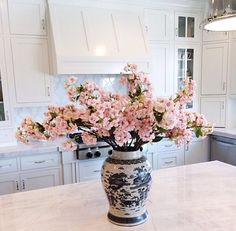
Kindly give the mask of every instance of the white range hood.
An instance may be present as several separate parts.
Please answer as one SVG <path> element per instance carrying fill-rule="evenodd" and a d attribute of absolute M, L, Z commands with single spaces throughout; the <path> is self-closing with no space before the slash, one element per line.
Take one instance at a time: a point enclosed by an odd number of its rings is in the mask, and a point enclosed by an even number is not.
<path fill-rule="evenodd" d="M 147 71 L 148 67 L 148 52 L 145 33 L 143 29 L 142 18 L 137 12 L 127 12 L 116 10 L 112 10 L 96 8 L 86 8 L 69 1 L 65 3 L 56 3 L 56 1 L 48 0 L 49 8 L 52 41 L 53 45 L 53 51 L 54 73 L 57 74 L 116 74 L 120 72 L 126 63 L 137 63 L 143 70 Z"/>

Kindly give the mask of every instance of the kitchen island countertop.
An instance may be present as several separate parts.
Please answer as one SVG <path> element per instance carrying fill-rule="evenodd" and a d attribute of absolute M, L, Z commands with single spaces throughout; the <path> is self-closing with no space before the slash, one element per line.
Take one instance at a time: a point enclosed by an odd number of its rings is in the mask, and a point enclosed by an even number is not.
<path fill-rule="evenodd" d="M 147 204 L 147 208 L 149 213 L 149 218 L 147 222 L 141 225 L 133 227 L 120 227 L 112 224 L 107 220 L 106 215 L 108 208 L 108 204 L 104 193 L 100 181 L 94 181 L 61 186 L 38 190 L 0 196 L 0 231 L 93 231 L 97 230 L 102 231 L 118 231 L 123 230 L 127 231 L 131 230 L 140 231 L 144 230 L 149 231 L 201 231 L 199 230 L 215 231 L 236 230 L 236 221 L 235 217 L 236 211 L 236 167 L 216 161 L 198 164 L 189 165 L 155 171 L 153 173 L 153 183 Z"/>

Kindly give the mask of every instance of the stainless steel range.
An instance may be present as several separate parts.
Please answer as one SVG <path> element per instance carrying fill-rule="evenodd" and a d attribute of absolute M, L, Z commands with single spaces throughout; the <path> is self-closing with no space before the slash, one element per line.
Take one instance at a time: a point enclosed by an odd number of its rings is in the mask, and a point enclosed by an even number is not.
<path fill-rule="evenodd" d="M 112 154 L 112 148 L 108 144 L 101 140 L 97 140 L 99 141 L 94 145 L 88 145 L 84 144 L 79 133 L 74 133 L 76 134 L 70 134 L 69 137 L 71 138 L 75 138 L 78 144 L 78 148 L 76 151 L 76 178 L 77 182 L 98 179 L 100 178 L 101 168 L 105 158 Z"/>

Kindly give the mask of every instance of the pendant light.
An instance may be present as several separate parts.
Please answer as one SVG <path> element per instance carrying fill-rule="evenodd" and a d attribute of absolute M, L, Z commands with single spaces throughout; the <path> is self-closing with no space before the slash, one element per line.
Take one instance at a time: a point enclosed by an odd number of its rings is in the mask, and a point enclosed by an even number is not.
<path fill-rule="evenodd" d="M 201 27 L 206 30 L 215 31 L 232 31 L 236 30 L 236 0 L 209 0 L 209 4 L 208 15 L 206 19 L 201 23 Z"/>

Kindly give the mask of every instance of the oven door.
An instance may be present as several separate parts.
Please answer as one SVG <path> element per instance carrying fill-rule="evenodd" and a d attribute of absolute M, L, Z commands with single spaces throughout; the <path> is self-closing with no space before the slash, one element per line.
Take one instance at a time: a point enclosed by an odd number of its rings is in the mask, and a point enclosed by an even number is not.
<path fill-rule="evenodd" d="M 101 171 L 103 163 L 105 159 L 106 158 L 93 158 L 95 159 L 78 160 L 76 163 L 77 173 L 77 182 L 92 180 L 99 180 L 101 177 Z"/>

